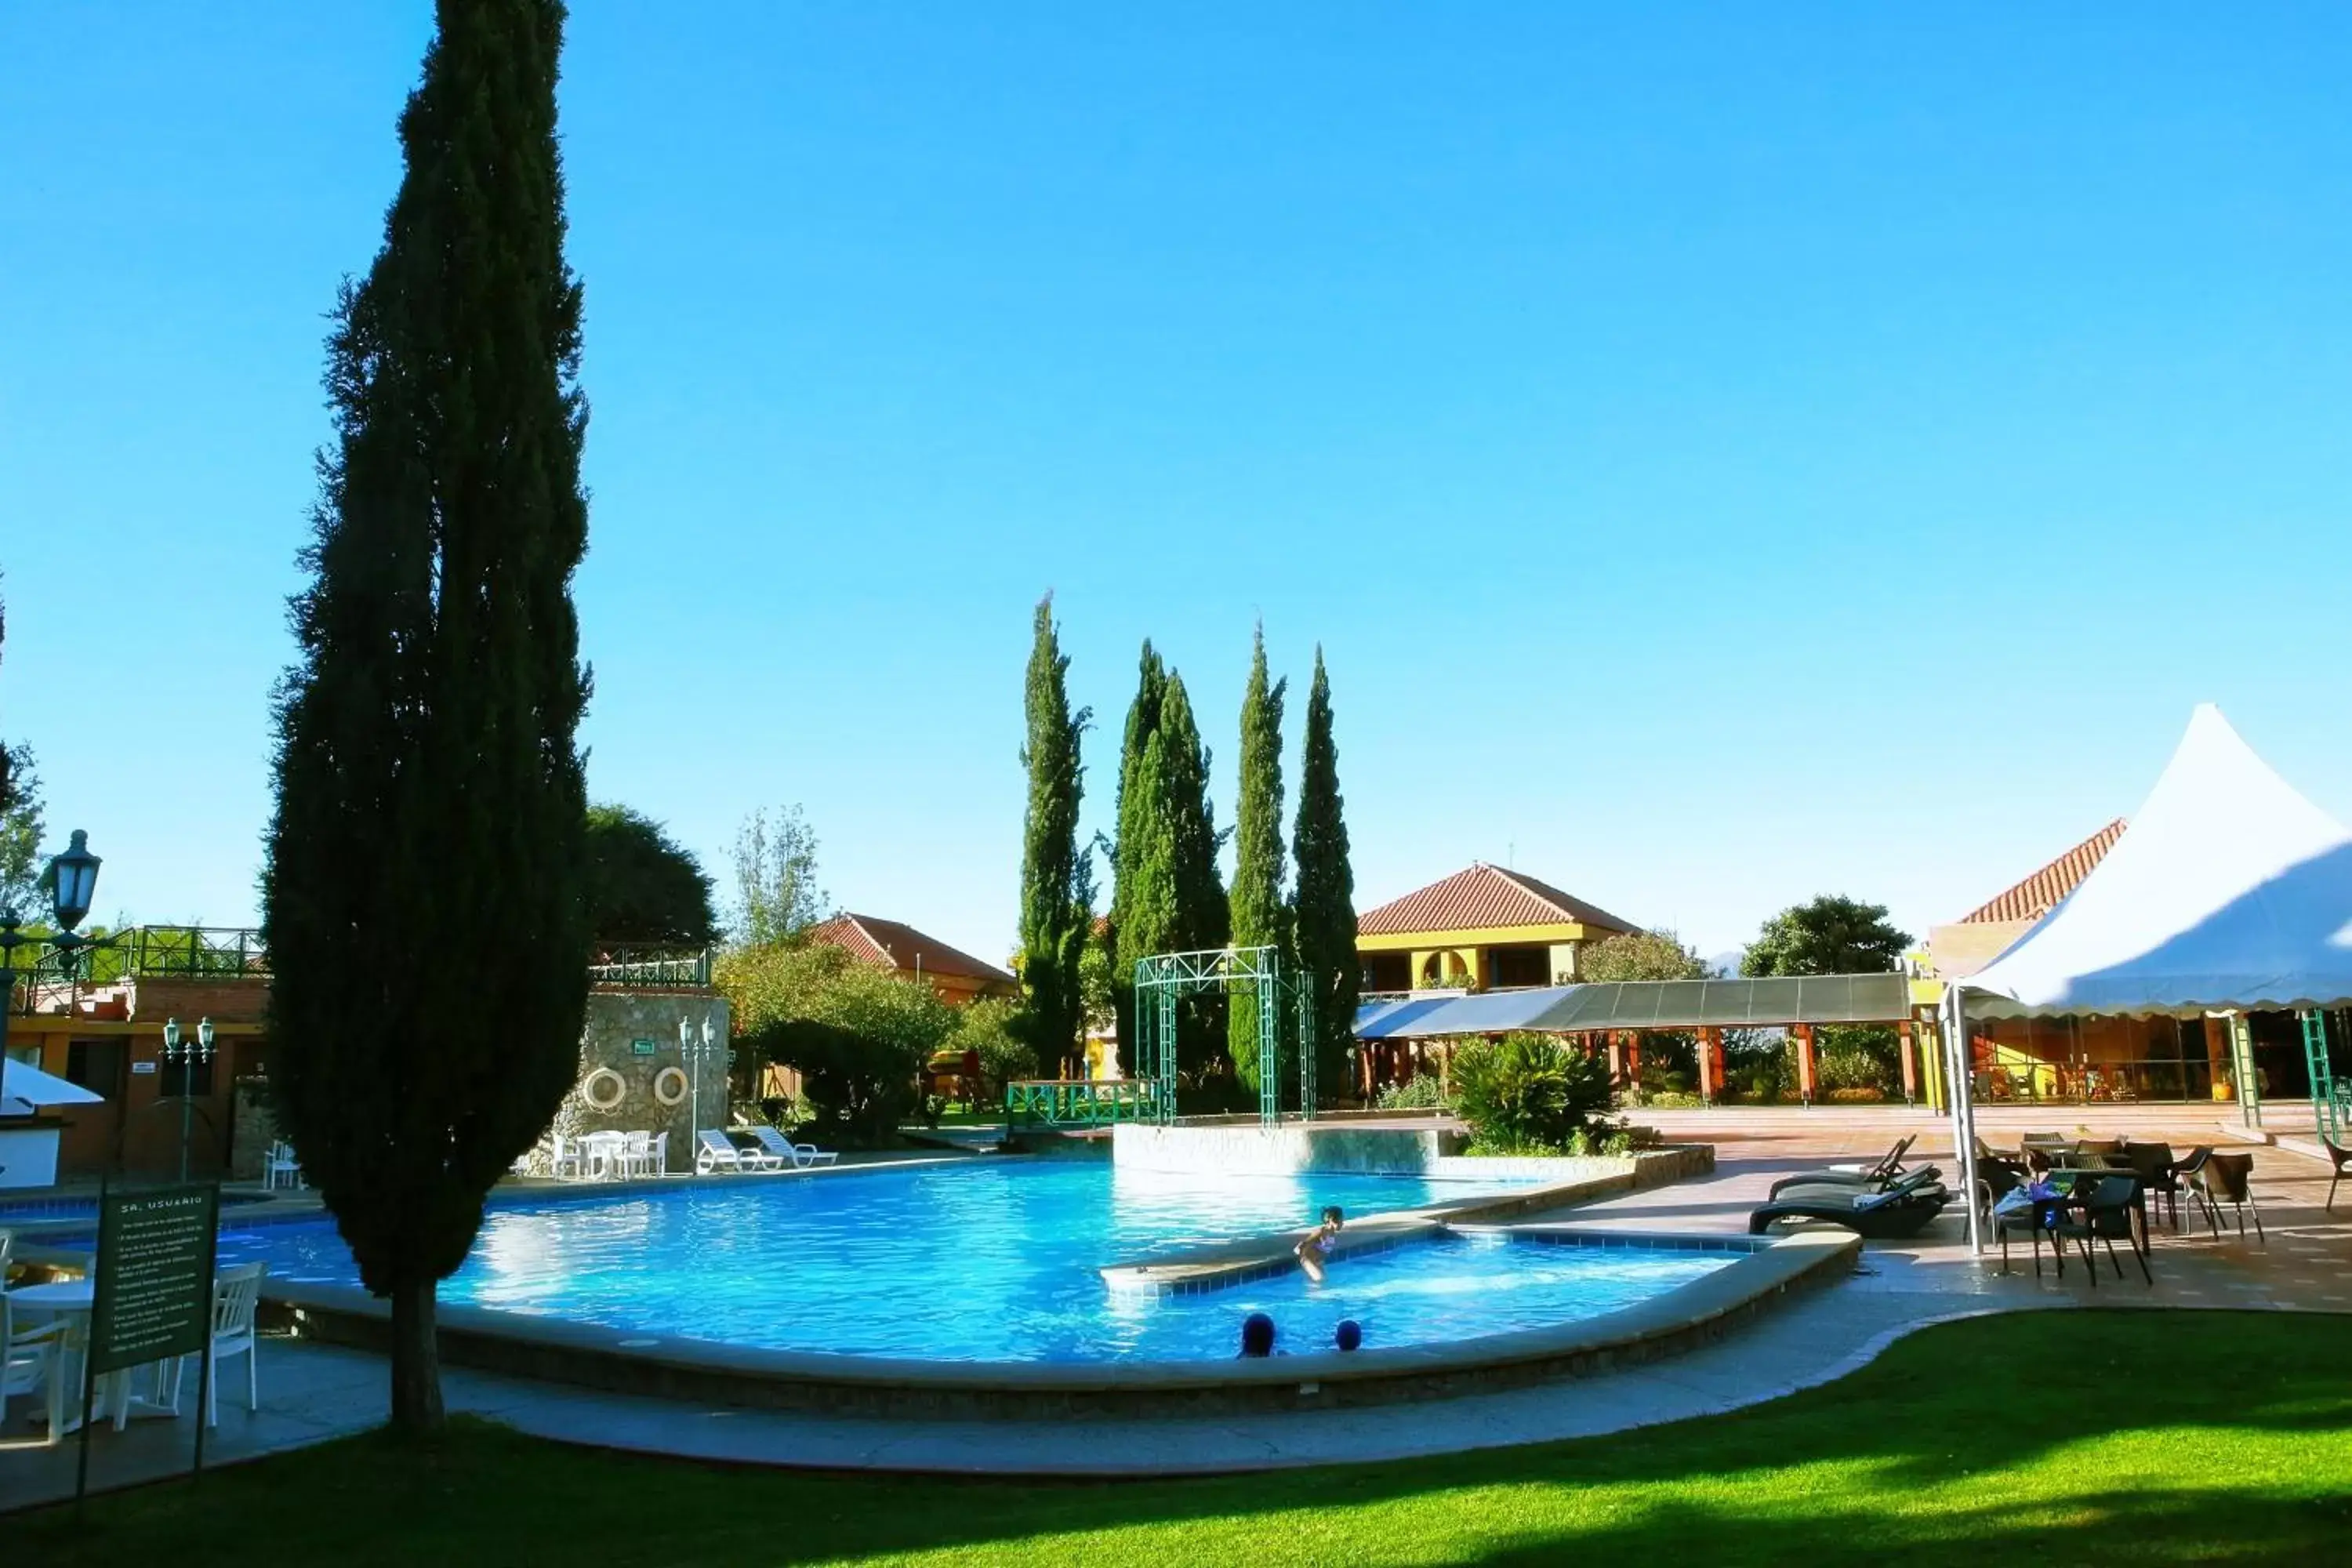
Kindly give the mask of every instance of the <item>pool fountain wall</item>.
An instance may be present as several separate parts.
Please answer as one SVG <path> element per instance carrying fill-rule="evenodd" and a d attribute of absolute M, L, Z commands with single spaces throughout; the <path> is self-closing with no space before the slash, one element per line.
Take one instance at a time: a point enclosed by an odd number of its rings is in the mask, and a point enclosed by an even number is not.
<path fill-rule="evenodd" d="M 1122 1168 L 1177 1174 L 1288 1176 L 1309 1173 L 1344 1173 L 1456 1179 L 1501 1178 L 1556 1184 L 1614 1183 L 1614 1190 L 1633 1190 L 1712 1172 L 1715 1158 L 1712 1145 L 1679 1145 L 1622 1156 L 1501 1159 L 1462 1155 L 1463 1134 L 1446 1127 L 1368 1127 L 1341 1122 L 1286 1122 L 1276 1126 L 1118 1124 L 1112 1131 L 1112 1158 Z M 1601 1196 L 1610 1188 L 1601 1188 L 1583 1195 Z"/>

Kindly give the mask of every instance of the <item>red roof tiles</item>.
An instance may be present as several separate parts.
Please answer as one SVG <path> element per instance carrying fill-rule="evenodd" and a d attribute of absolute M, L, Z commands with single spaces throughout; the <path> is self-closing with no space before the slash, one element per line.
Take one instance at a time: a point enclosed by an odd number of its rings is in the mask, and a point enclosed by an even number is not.
<path fill-rule="evenodd" d="M 881 967 L 924 974 L 967 978 L 1007 985 L 1016 983 L 1012 973 L 929 937 L 901 922 L 843 912 L 819 924 L 810 934 L 811 941 L 840 946 L 863 962 Z"/>
<path fill-rule="evenodd" d="M 1476 862 L 1471 868 L 1358 916 L 1359 935 L 1451 931 L 1576 922 L 1616 931 L 1631 931 L 1639 928 L 1529 876 Z"/>
<path fill-rule="evenodd" d="M 2072 892 L 2112 848 L 2126 828 L 2126 819 L 2118 818 L 1955 923 L 1973 923 L 2039 920 Z"/>

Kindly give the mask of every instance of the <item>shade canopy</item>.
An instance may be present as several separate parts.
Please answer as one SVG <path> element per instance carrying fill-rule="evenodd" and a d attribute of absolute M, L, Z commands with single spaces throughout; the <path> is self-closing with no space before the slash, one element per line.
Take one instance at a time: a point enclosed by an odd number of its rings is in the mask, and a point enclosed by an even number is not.
<path fill-rule="evenodd" d="M 90 1089 L 24 1063 L 10 1059 L 0 1065 L 0 1111 L 8 1109 L 10 1102 L 27 1107 L 100 1103 L 104 1097 Z"/>
<path fill-rule="evenodd" d="M 2352 1002 L 2352 833 L 2294 790 L 2250 749 L 2216 707 L 2199 706 L 2172 760 L 2117 843 L 2068 897 L 1981 972 L 1957 982 L 1973 1017 L 2085 1014 L 2192 1016 L 2210 1010 L 2332 1006 Z"/>
<path fill-rule="evenodd" d="M 1358 1016 L 1357 1036 L 1369 1040 L 1528 1030 L 1564 1032 L 1622 1029 L 1686 1029 L 1703 1026 L 1757 1027 L 1814 1024 L 1886 1023 L 1906 1020 L 1912 1016 L 1908 983 L 1901 973 L 1610 983 L 1398 1001 L 1367 1005 Z"/>

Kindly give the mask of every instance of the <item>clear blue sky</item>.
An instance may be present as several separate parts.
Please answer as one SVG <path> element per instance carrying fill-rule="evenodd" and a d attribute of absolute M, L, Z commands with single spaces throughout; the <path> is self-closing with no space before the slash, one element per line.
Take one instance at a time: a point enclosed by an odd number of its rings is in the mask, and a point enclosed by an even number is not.
<path fill-rule="evenodd" d="M 753 805 L 805 802 L 835 898 L 993 954 L 1011 945 L 1018 848 L 1021 672 L 1034 600 L 1055 590 L 1079 701 L 1093 704 L 1088 817 L 1105 819 L 1138 640 L 1150 634 L 1187 677 L 1215 751 L 1222 821 L 1252 621 L 1294 682 L 1292 757 L 1314 644 L 1329 655 L 1361 907 L 1484 857 L 1723 951 L 1780 905 L 1829 889 L 1886 900 L 1913 929 L 1955 915 L 2140 799 L 2198 700 L 2212 700 L 2324 807 L 2352 816 L 2352 15 L 2335 5 L 1234 6 L 595 5 L 573 17 L 562 95 L 574 264 L 586 282 L 593 552 L 580 577 L 593 792 L 661 816 L 716 869 Z M 0 534 L 9 610 L 0 732 L 37 748 L 55 831 L 85 826 L 107 860 L 101 913 L 246 921 L 268 795 L 268 709 L 321 436 L 321 323 L 340 275 L 366 268 L 398 173 L 393 125 L 430 28 L 423 5 L 7 5 L 0 26 Z"/>

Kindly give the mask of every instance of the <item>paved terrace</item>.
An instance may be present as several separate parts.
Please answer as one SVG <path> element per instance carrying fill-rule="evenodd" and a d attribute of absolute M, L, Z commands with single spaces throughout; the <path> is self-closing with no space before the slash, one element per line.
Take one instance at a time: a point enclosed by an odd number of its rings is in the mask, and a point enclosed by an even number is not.
<path fill-rule="evenodd" d="M 2079 1267 L 2037 1280 L 2021 1250 L 2011 1275 L 1969 1261 L 1951 1215 L 1915 1243 L 1870 1245 L 1856 1279 L 1799 1297 L 1704 1351 L 1604 1375 L 1454 1400 L 1332 1411 L 1188 1419 L 903 1422 L 713 1407 L 622 1397 L 451 1369 L 445 1375 L 449 1405 L 552 1438 L 721 1461 L 890 1471 L 1107 1476 L 1219 1472 L 1368 1460 L 1602 1434 L 1736 1408 L 1837 1377 L 1912 1329 L 1957 1315 L 2089 1305 L 2352 1311 L 2352 1194 L 2325 1215 L 2326 1166 L 2290 1150 L 2257 1146 L 2253 1184 L 2269 1242 L 2184 1227 L 2157 1226 L 2151 1289 L 2126 1258 L 2121 1282 L 2106 1266 L 2095 1291 Z M 1648 1113 L 1669 1137 L 1714 1141 L 1719 1154 L 1714 1175 L 1569 1211 L 1579 1223 L 1744 1232 L 1746 1214 L 1778 1177 L 1839 1160 L 1876 1156 L 1902 1131 L 1919 1130 L 1927 1158 L 1950 1165 L 1941 1121 L 1885 1108 Z M 224 1463 L 361 1431 L 385 1418 L 383 1363 L 362 1352 L 272 1340 L 263 1344 L 263 1408 L 248 1415 L 229 1394 L 209 1452 Z M 2024 1130 L 2166 1138 L 2183 1151 L 2198 1142 L 2226 1142 L 2237 1126 L 2235 1107 L 1986 1110 L 1979 1129 L 1996 1144 Z M 92 1447 L 93 1484 L 117 1488 L 184 1469 L 193 1426 L 186 1419 L 98 1433 Z M 70 1494 L 74 1447 L 0 1449 L 0 1510 Z M 17 1443 L 33 1432 L 17 1406 L 5 1434 Z"/>

